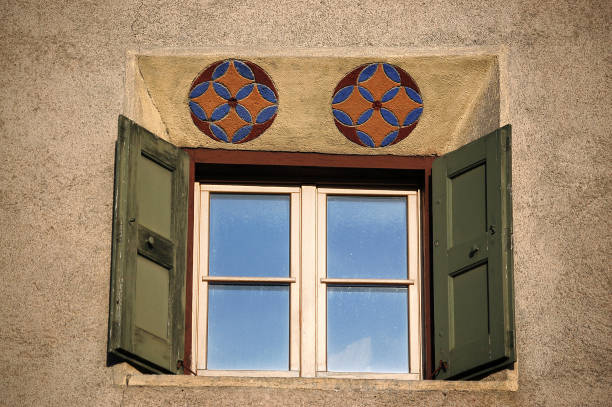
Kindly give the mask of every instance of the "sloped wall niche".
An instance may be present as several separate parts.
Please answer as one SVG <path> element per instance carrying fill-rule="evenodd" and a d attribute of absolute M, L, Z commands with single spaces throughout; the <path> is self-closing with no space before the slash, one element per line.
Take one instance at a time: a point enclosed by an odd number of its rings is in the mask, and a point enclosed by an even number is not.
<path fill-rule="evenodd" d="M 504 54 L 495 50 L 474 50 L 455 54 L 415 53 L 408 50 L 378 51 L 373 49 L 359 52 L 326 49 L 312 50 L 259 52 L 222 50 L 183 53 L 162 51 L 129 53 L 126 75 L 126 93 L 124 114 L 161 137 L 180 147 L 195 147 L 249 150 L 316 152 L 344 154 L 441 155 L 494 130 L 502 125 L 506 94 L 500 87 L 500 63 Z M 334 113 L 339 85 L 352 71 L 376 64 L 381 68 L 391 66 L 407 74 L 418 89 L 411 108 L 422 108 L 408 135 L 400 141 L 380 147 L 380 140 L 374 148 L 352 141 L 343 134 Z M 242 143 L 224 142 L 207 135 L 198 126 L 190 104 L 194 98 L 196 84 L 213 80 L 213 69 L 225 61 L 235 60 L 262 69 L 272 82 L 266 82 L 275 92 L 267 103 L 274 115 L 262 132 Z M 236 105 L 235 98 L 227 103 Z M 223 80 L 217 71 L 216 78 Z M 357 125 L 357 115 L 352 118 Z"/>

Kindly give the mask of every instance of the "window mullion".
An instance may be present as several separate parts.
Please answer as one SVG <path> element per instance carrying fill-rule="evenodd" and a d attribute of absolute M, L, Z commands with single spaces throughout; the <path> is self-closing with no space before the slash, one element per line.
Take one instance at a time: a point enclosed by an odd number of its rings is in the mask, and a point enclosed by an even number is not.
<path fill-rule="evenodd" d="M 193 371 L 197 372 L 199 361 L 199 353 L 202 350 L 198 348 L 199 344 L 198 340 L 199 336 L 198 328 L 199 324 L 198 317 L 201 312 L 198 306 L 199 302 L 200 278 L 199 270 L 200 248 L 200 197 L 201 199 L 200 183 L 194 182 L 193 207 L 193 244 L 192 248 L 193 252 L 192 274 L 192 292 L 191 317 L 192 321 L 191 338 L 191 366 L 188 367 Z"/>
<path fill-rule="evenodd" d="M 408 287 L 409 303 L 408 301 L 409 310 L 408 314 L 409 330 L 409 364 L 410 373 L 420 374 L 421 370 L 421 333 L 420 290 L 421 240 L 419 206 L 420 196 L 417 192 L 417 195 L 409 195 L 407 201 L 408 239 L 408 277 L 416 283 Z"/>
<path fill-rule="evenodd" d="M 297 282 L 290 285 L 290 360 L 289 362 L 291 371 L 300 371 L 300 352 L 301 346 L 300 319 L 300 289 L 301 291 L 300 278 L 300 261 L 301 227 L 300 223 L 301 215 L 300 192 L 291 192 L 290 245 L 290 276 Z"/>
<path fill-rule="evenodd" d="M 316 204 L 316 186 L 306 185 L 302 189 L 301 196 L 302 200 L 301 215 L 301 290 L 301 347 L 300 368 L 302 377 L 316 377 L 316 365 L 315 361 L 316 353 L 316 312 L 315 308 L 316 300 L 316 257 L 317 253 L 316 240 L 317 232 L 316 215 L 317 211 Z"/>
<path fill-rule="evenodd" d="M 317 217 L 316 221 L 317 227 L 317 262 L 316 279 L 317 301 L 316 310 L 317 308 L 317 352 L 316 356 L 317 372 L 327 371 L 327 287 L 321 280 L 327 277 L 327 228 L 326 224 L 327 212 L 327 207 L 326 203 L 327 195 L 319 190 L 317 194 Z"/>
<path fill-rule="evenodd" d="M 193 208 L 201 214 L 199 225 L 199 244 L 198 275 L 196 281 L 199 289 L 198 298 L 198 349 L 197 356 L 198 358 L 197 369 L 207 369 L 207 336 L 208 332 L 207 328 L 208 320 L 208 283 L 201 278 L 208 276 L 208 264 L 209 256 L 208 252 L 209 248 L 209 208 L 210 204 L 209 200 L 210 192 L 201 189 L 199 204 L 200 208 Z"/>

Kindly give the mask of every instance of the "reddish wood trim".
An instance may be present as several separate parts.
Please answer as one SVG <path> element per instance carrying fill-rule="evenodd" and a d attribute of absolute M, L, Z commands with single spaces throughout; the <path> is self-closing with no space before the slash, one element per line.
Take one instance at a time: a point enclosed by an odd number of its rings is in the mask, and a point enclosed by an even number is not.
<path fill-rule="evenodd" d="M 192 296 L 193 290 L 193 250 L 194 206 L 194 192 L 195 170 L 195 161 L 190 153 L 189 176 L 188 213 L 188 226 L 187 231 L 188 235 L 187 242 L 188 247 L 187 254 L 186 289 L 185 320 L 185 340 L 183 360 L 185 368 L 191 369 L 192 349 L 192 304 L 193 300 Z M 184 374 L 188 375 L 191 374 L 187 369 L 184 369 Z"/>
<path fill-rule="evenodd" d="M 194 149 L 185 149 L 196 163 L 225 164 L 272 165 L 326 167 L 371 168 L 405 169 L 424 170 L 431 168 L 435 156 L 404 156 L 382 155 L 350 155 L 334 154 L 287 152 L 238 151 L 234 150 L 222 150 L 198 148 Z"/>
<path fill-rule="evenodd" d="M 431 167 L 425 170 L 422 199 L 422 211 L 423 215 L 422 220 L 422 231 L 423 235 L 422 239 L 423 249 L 423 293 L 424 317 L 424 338 L 423 342 L 424 350 L 425 366 L 424 379 L 432 379 L 433 363 L 432 318 L 433 318 L 432 309 L 432 274 L 431 261 L 432 257 L 431 238 L 431 228 L 432 224 L 431 211 Z"/>
<path fill-rule="evenodd" d="M 191 359 L 191 345 L 192 328 L 191 323 L 192 299 L 193 237 L 193 191 L 195 179 L 195 167 L 197 163 L 216 164 L 321 167 L 334 168 L 366 168 L 412 170 L 424 170 L 422 202 L 423 218 L 423 291 L 424 313 L 424 357 L 425 371 L 423 377 L 430 380 L 433 369 L 432 312 L 431 261 L 432 257 L 431 238 L 431 170 L 435 156 L 410 156 L 370 155 L 366 156 L 316 153 L 281 152 L 244 151 L 195 148 L 184 148 L 190 157 L 189 221 L 188 234 L 188 270 L 186 284 L 185 357 L 185 364 L 190 367 Z"/>

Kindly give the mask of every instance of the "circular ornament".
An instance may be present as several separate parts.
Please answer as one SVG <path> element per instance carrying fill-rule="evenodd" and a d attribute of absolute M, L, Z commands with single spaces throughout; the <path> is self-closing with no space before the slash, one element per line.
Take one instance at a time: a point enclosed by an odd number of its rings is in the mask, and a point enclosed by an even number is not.
<path fill-rule="evenodd" d="M 407 137 L 416 126 L 423 111 L 423 103 L 418 86 L 409 74 L 399 67 L 386 63 L 372 63 L 359 66 L 349 73 L 339 82 L 334 91 L 331 103 L 332 111 L 336 126 L 345 137 L 356 144 L 372 148 L 388 146 L 397 143 Z"/>
<path fill-rule="evenodd" d="M 195 125 L 204 133 L 214 140 L 229 143 L 244 143 L 254 139 L 263 133 L 272 123 L 276 117 L 278 106 L 278 94 L 270 77 L 261 67 L 249 61 L 230 59 L 215 62 L 207 67 L 195 78 L 189 90 L 188 101 L 191 117 Z"/>

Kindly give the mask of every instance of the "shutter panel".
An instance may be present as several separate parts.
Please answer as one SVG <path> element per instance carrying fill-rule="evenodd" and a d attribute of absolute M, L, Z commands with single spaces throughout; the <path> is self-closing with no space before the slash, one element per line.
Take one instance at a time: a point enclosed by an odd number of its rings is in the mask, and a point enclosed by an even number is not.
<path fill-rule="evenodd" d="M 515 362 L 514 336 L 511 181 L 511 127 L 505 126 L 497 131 L 436 159 L 432 169 L 433 233 L 434 245 L 433 249 L 434 327 L 435 367 L 440 366 L 440 361 L 447 362 L 447 369 L 440 369 L 437 379 L 469 379 Z"/>
<path fill-rule="evenodd" d="M 118 140 L 116 146 L 114 213 L 111 272 L 111 295 L 108 351 L 120 357 L 158 373 L 182 373 L 177 368 L 177 361 L 183 357 L 184 341 L 186 259 L 187 255 L 187 228 L 189 157 L 185 152 L 157 137 L 128 119 L 120 115 Z"/>

